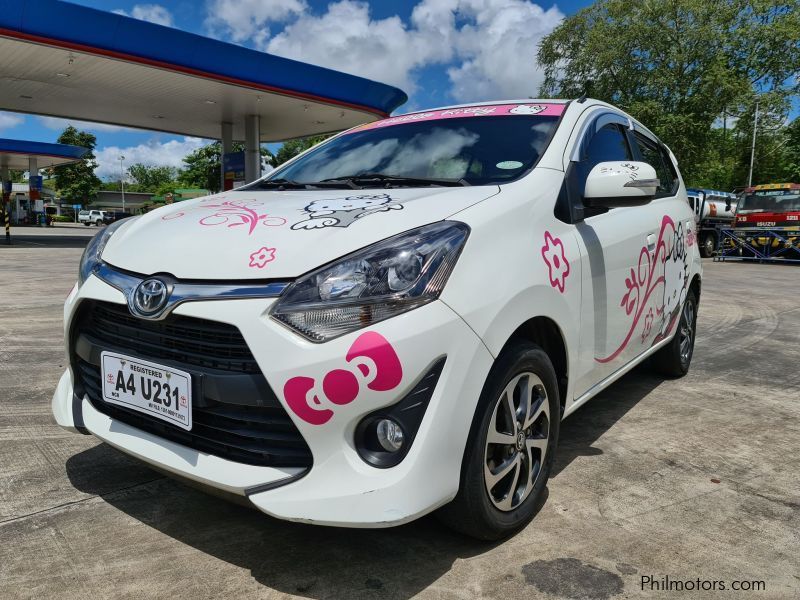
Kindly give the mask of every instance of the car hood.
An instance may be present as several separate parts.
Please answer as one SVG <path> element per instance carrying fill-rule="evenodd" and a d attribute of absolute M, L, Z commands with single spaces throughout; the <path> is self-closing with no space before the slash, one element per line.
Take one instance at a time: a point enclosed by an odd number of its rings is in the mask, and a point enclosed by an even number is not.
<path fill-rule="evenodd" d="M 170 274 L 180 279 L 231 280 L 293 278 L 360 248 L 415 227 L 441 220 L 500 192 L 497 186 L 469 187 L 291 191 L 234 191 L 173 204 L 150 212 L 123 226 L 111 236 L 102 254 L 103 260 L 115 267 L 146 275 L 159 273 Z"/>

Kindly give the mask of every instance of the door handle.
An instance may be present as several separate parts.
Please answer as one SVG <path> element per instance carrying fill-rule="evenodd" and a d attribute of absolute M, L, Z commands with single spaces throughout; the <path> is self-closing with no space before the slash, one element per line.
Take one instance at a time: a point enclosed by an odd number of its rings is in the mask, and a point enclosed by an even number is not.
<path fill-rule="evenodd" d="M 648 251 L 652 252 L 655 248 L 656 244 L 656 235 L 654 234 L 649 234 L 646 239 L 646 242 Z"/>

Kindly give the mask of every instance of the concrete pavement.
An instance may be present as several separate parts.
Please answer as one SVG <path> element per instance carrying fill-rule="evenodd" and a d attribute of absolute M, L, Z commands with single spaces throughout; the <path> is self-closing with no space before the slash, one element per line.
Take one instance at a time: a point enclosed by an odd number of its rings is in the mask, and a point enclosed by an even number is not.
<path fill-rule="evenodd" d="M 686 378 L 665 382 L 639 367 L 563 423 L 556 472 L 549 484 L 549 497 L 535 520 L 522 533 L 500 544 L 481 544 L 452 533 L 430 518 L 390 530 L 342 530 L 285 523 L 198 492 L 166 478 L 90 437 L 65 433 L 53 423 L 48 403 L 64 365 L 60 307 L 75 279 L 81 247 L 39 241 L 43 243 L 0 248 L 0 598 L 347 598 L 683 598 L 682 593 L 641 590 L 642 577 L 719 581 L 762 580 L 767 590 L 753 593 L 722 591 L 693 592 L 691 598 L 795 598 L 800 596 L 800 304 L 800 270 L 792 266 L 706 263 L 694 364 Z"/>

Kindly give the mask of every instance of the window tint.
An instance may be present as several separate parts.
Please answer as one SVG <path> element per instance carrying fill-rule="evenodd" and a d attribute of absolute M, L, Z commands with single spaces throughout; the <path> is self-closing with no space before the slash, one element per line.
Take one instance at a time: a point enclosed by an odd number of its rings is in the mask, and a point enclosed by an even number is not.
<path fill-rule="evenodd" d="M 605 161 L 617 161 L 632 160 L 632 155 L 623 131 L 620 125 L 615 123 L 608 123 L 595 132 L 589 140 L 585 139 L 578 168 L 578 173 L 581 191 L 585 186 L 586 179 L 594 166 Z"/>
<path fill-rule="evenodd" d="M 472 117 L 414 121 L 390 126 L 355 130 L 324 143 L 289 165 L 272 172 L 267 180 L 281 178 L 307 183 L 370 173 L 379 173 L 400 177 L 464 179 L 472 185 L 500 184 L 518 179 L 534 165 L 544 150 L 558 124 L 558 117 L 534 115 L 511 115 L 499 117 Z M 257 182 L 243 189 L 259 189 Z"/>
<path fill-rule="evenodd" d="M 643 161 L 654 167 L 659 181 L 659 185 L 656 193 L 656 197 L 672 195 L 677 190 L 677 177 L 672 168 L 671 161 L 664 150 L 649 139 L 635 131 L 634 135 Z"/>

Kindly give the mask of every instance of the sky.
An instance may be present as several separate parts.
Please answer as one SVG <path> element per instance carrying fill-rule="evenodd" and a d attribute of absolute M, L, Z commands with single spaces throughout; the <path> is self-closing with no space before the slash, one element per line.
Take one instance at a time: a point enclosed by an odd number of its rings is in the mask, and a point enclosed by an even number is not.
<path fill-rule="evenodd" d="M 561 0 L 557 3 L 528 0 L 358 0 L 167 0 L 143 3 L 127 0 L 72 0 L 77 4 L 119 13 L 282 56 L 343 71 L 400 87 L 410 98 L 397 113 L 456 103 L 506 98 L 524 98 L 537 94 L 543 75 L 536 62 L 537 43 L 568 15 L 593 2 L 589 0 Z M 98 175 L 104 179 L 119 179 L 119 155 L 125 155 L 127 165 L 135 163 L 180 167 L 183 156 L 205 144 L 208 140 L 73 121 L 74 126 L 93 132 L 97 138 Z M 54 142 L 68 121 L 0 111 L 0 137 Z"/>

